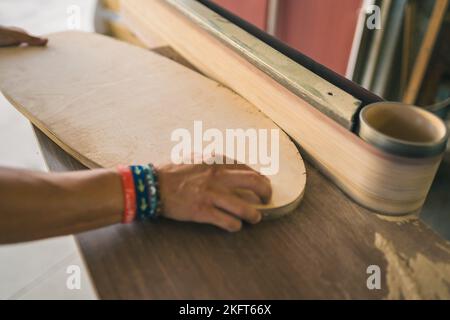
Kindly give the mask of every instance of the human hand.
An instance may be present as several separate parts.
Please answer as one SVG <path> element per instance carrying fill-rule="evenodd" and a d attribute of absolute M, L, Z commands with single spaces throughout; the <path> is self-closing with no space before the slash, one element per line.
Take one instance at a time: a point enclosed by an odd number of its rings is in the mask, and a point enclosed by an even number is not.
<path fill-rule="evenodd" d="M 0 47 L 13 46 L 18 46 L 22 44 L 26 44 L 32 46 L 44 46 L 47 44 L 48 40 L 44 38 L 37 37 L 29 35 L 26 31 L 18 28 L 8 28 L 0 26 Z"/>
<path fill-rule="evenodd" d="M 272 192 L 269 179 L 246 166 L 240 164 L 230 165 L 226 164 L 222 165 L 216 164 L 211 165 L 205 164 L 184 164 L 180 165 L 169 165 L 157 168 L 159 180 L 161 200 L 163 204 L 163 216 L 177 221 L 189 221 L 212 224 L 231 232 L 239 231 L 242 227 L 242 220 L 254 224 L 260 222 L 262 215 L 255 207 L 237 195 L 236 189 L 250 191 L 258 197 L 260 203 L 266 203 L 270 200 Z"/>

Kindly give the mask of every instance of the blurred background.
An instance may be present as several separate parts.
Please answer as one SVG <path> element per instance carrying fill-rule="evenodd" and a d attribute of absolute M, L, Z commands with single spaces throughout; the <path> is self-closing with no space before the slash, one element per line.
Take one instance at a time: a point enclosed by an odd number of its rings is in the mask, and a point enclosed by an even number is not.
<path fill-rule="evenodd" d="M 402 101 L 420 105 L 430 105 L 447 99 L 450 95 L 450 18 L 447 0 L 346 0 L 342 1 L 326 0 L 251 0 L 244 1 L 223 0 L 214 1 L 322 64 L 350 79 L 388 100 Z M 420 86 L 411 92 L 411 83 L 420 80 Z M 420 75 L 419 67 L 425 67 L 424 75 Z M 427 59 L 423 51 L 431 54 Z"/>

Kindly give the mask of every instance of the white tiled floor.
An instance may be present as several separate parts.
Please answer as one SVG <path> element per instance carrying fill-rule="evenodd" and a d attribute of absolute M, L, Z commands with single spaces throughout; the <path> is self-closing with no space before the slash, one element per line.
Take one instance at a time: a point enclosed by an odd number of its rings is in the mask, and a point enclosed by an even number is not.
<path fill-rule="evenodd" d="M 0 246 L 0 299 L 95 299 L 96 295 L 85 266 L 73 237 L 69 236 L 57 238 L 22 244 L 4 246 Z M 70 275 L 66 272 L 68 267 L 74 265 L 80 267 L 81 273 L 81 286 L 79 290 L 69 290 L 66 284 L 67 280 Z"/>
<path fill-rule="evenodd" d="M 0 299 L 96 299 L 96 294 L 92 285 L 73 236 L 52 239 L 15 245 L 0 246 Z M 67 26 L 67 20 L 71 12 L 67 9 L 73 5 L 79 6 L 81 15 L 81 29 L 91 31 L 95 5 L 95 0 L 0 0 L 0 25 L 17 26 L 26 29 L 35 34 L 43 34 L 65 30 Z M 21 116 L 0 93 L 0 165 L 27 168 L 37 170 L 46 170 L 45 164 L 40 154 L 34 134 L 28 121 Z M 68 276 L 66 268 L 71 265 L 78 265 L 81 269 L 81 290 L 69 290 L 66 285 Z"/>

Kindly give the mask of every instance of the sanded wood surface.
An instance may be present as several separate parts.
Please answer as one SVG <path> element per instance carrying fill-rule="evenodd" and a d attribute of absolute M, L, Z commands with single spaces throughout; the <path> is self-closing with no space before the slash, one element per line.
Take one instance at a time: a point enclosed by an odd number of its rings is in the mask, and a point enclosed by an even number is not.
<path fill-rule="evenodd" d="M 320 92 L 330 84 L 319 77 L 312 77 L 310 71 L 301 69 L 296 63 L 288 59 L 279 60 L 279 55 L 266 44 L 228 22 L 198 2 L 191 0 L 157 0 L 153 1 L 135 0 L 122 2 L 122 9 L 135 22 L 129 27 L 136 28 L 143 34 L 147 30 L 158 34 L 203 73 L 234 90 L 253 104 L 266 114 L 295 140 L 321 170 L 357 202 L 371 209 L 394 215 L 409 213 L 421 208 L 425 200 L 441 160 L 441 156 L 426 158 L 409 158 L 393 156 L 365 142 L 311 103 L 311 99 L 319 103 L 326 93 L 314 96 L 315 88 L 320 88 Z M 342 99 L 326 99 L 331 106 L 341 111 Z M 293 89 L 292 83 L 298 83 L 310 93 L 302 95 Z M 297 74 L 290 72 L 291 68 L 298 70 Z M 331 98 L 336 90 L 330 89 Z M 294 77 L 288 82 L 285 78 L 290 76 Z M 309 80 L 305 84 L 303 77 Z"/>
<path fill-rule="evenodd" d="M 123 164 L 152 162 L 156 165 L 168 164 L 190 156 L 191 152 L 203 153 L 217 135 L 221 135 L 222 149 L 217 152 L 246 163 L 263 173 L 273 167 L 273 173 L 267 173 L 273 185 L 273 195 L 271 203 L 261 208 L 266 217 L 279 216 L 290 212 L 299 204 L 305 188 L 306 174 L 303 162 L 297 149 L 287 136 L 268 118 L 252 105 L 225 87 L 183 66 L 157 54 L 101 35 L 77 32 L 66 32 L 49 36 L 49 48 L 15 48 L 5 49 L 0 52 L 0 88 L 13 105 L 64 149 L 90 168 L 103 167 L 112 167 Z M 261 129 L 265 130 L 267 140 L 257 137 L 254 146 L 248 141 L 244 145 L 244 158 L 236 158 L 237 138 L 229 138 L 228 131 L 233 129 L 254 130 L 255 135 L 261 137 Z M 185 130 L 188 150 L 183 156 L 173 152 L 180 143 L 181 135 L 175 130 Z M 204 138 L 204 132 L 211 128 L 215 130 L 214 136 Z M 272 163 L 265 163 L 260 154 L 272 157 Z M 279 140 L 273 140 L 272 129 L 278 133 Z M 233 141 L 235 148 L 227 148 Z"/>
<path fill-rule="evenodd" d="M 437 235 L 416 217 L 386 219 L 355 204 L 307 162 L 308 184 L 302 203 L 295 213 L 276 221 L 264 222 L 256 226 L 246 227 L 239 234 L 229 234 L 209 226 L 177 223 L 165 220 L 128 226 L 119 225 L 78 235 L 76 237 L 99 297 L 106 299 L 130 298 L 145 299 L 209 299 L 214 298 L 245 299 L 297 299 L 309 298 L 350 299 L 450 298 L 450 244 Z M 82 170 L 83 166 L 37 130 L 42 152 L 51 171 Z M 379 265 L 381 273 L 381 290 L 369 290 L 366 285 L 368 276 L 366 272 L 369 265 Z"/>

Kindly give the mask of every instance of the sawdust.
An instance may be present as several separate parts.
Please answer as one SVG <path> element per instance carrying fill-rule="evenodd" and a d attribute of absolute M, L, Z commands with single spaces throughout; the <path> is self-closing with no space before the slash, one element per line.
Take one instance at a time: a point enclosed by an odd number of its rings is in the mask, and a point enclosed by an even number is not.
<path fill-rule="evenodd" d="M 416 223 L 419 218 L 420 212 L 418 211 L 416 212 L 402 216 L 392 216 L 377 214 L 376 215 L 378 218 L 384 221 L 393 222 L 400 226 L 409 223 Z"/>
<path fill-rule="evenodd" d="M 387 261 L 386 280 L 389 292 L 387 299 L 406 299 L 410 300 L 425 299 L 450 299 L 450 264 L 446 263 L 434 262 L 419 252 L 415 257 L 409 258 L 397 251 L 391 242 L 387 240 L 377 233 L 375 233 L 375 245 L 379 250 L 383 252 Z"/>

